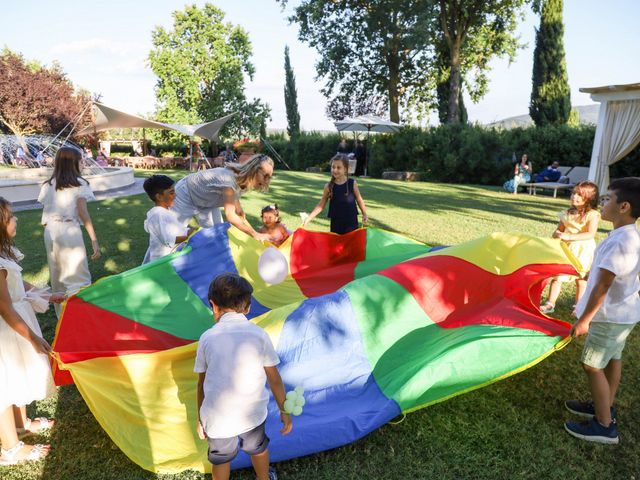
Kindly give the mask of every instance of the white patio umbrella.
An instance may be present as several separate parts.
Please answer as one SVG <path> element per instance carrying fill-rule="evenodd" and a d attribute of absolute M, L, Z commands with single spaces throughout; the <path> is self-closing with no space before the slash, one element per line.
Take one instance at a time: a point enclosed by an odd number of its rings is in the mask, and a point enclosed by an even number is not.
<path fill-rule="evenodd" d="M 371 132 L 378 133 L 395 133 L 399 131 L 402 126 L 400 124 L 371 115 L 365 115 L 353 118 L 346 118 L 340 121 L 335 122 L 334 124 L 338 131 L 357 131 L 367 132 L 367 145 L 364 169 L 364 175 L 367 176 L 367 171 L 369 155 L 369 138 Z"/>

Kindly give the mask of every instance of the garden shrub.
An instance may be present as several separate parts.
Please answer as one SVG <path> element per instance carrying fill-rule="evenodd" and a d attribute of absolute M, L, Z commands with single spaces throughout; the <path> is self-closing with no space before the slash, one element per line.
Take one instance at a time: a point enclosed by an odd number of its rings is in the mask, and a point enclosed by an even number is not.
<path fill-rule="evenodd" d="M 513 168 L 513 155 L 518 160 L 523 153 L 527 153 L 535 171 L 539 171 L 552 162 L 557 161 L 564 166 L 589 166 L 595 130 L 594 125 L 529 127 L 506 130 L 488 128 L 477 125 L 444 125 L 425 129 L 405 126 L 399 133 L 391 135 L 371 135 L 370 156 L 368 171 L 370 176 L 381 177 L 384 171 L 420 171 L 421 179 L 436 182 L 500 185 L 510 176 Z M 334 155 L 340 138 L 338 133 L 326 135 L 312 132 L 301 134 L 296 143 L 291 142 L 282 135 L 268 138 L 273 146 L 293 169 L 302 170 L 311 166 L 326 168 L 328 160 Z M 640 176 L 640 146 L 611 168 L 611 177 Z M 348 139 L 350 149 L 354 148 L 353 139 Z"/>

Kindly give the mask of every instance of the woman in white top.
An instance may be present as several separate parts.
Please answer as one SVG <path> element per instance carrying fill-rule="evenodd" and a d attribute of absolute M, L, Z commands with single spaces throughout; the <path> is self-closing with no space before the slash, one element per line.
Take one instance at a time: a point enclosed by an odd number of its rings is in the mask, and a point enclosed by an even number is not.
<path fill-rule="evenodd" d="M 181 223 L 187 225 L 191 218 L 195 216 L 198 223 L 201 227 L 210 227 L 217 223 L 223 223 L 219 208 L 224 208 L 226 219 L 234 226 L 248 235 L 260 241 L 271 241 L 271 235 L 257 232 L 246 222 L 246 218 L 239 199 L 242 194 L 250 190 L 267 191 L 273 174 L 274 164 L 273 160 L 266 155 L 256 154 L 243 164 L 227 163 L 225 167 L 210 169 L 191 174 L 178 181 L 175 188 L 176 194 L 175 202 L 172 208 Z"/>
<path fill-rule="evenodd" d="M 83 287 L 91 284 L 91 277 L 88 266 L 86 251 L 80 226 L 84 226 L 91 240 L 93 252 L 90 259 L 95 260 L 100 257 L 100 249 L 91 218 L 87 209 L 87 201 L 95 198 L 87 181 L 80 176 L 80 167 L 81 153 L 74 148 L 61 147 L 56 154 L 53 173 L 50 179 L 43 183 L 38 200 L 43 206 L 42 224 L 44 228 L 44 237 L 51 280 L 52 291 L 70 295 L 74 294 Z M 60 315 L 60 308 L 56 304 L 56 314 Z"/>

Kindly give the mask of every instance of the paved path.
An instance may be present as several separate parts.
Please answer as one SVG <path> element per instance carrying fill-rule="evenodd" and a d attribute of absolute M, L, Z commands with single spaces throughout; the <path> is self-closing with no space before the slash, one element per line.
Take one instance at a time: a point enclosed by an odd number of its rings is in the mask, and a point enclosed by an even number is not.
<path fill-rule="evenodd" d="M 135 182 L 131 185 L 126 187 L 100 192 L 95 192 L 95 196 L 97 200 L 106 200 L 104 199 L 133 195 L 144 193 L 143 184 L 145 178 L 141 178 L 135 177 Z M 12 205 L 13 207 L 13 211 L 20 211 L 38 209 L 42 209 L 41 203 L 35 202 L 20 202 Z"/>

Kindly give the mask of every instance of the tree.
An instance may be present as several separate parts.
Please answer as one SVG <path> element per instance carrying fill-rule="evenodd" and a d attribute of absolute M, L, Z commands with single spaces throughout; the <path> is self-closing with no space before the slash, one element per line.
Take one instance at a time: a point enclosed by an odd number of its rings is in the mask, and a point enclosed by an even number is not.
<path fill-rule="evenodd" d="M 0 127 L 3 123 L 11 133 L 19 137 L 32 134 L 56 134 L 78 115 L 82 112 L 90 98 L 89 92 L 77 90 L 62 70 L 61 66 L 55 62 L 50 68 L 35 62 L 28 62 L 20 55 L 5 48 L 0 54 Z M 90 113 L 87 107 L 85 116 L 77 120 L 79 129 L 90 123 Z"/>
<path fill-rule="evenodd" d="M 384 116 L 388 109 L 388 105 L 386 97 L 380 95 L 370 94 L 367 97 L 367 92 L 363 92 L 355 95 L 339 95 L 329 100 L 326 109 L 327 117 L 334 120 L 341 120 L 347 117 L 355 117 L 369 114 L 380 117 Z"/>
<path fill-rule="evenodd" d="M 187 5 L 183 11 L 173 11 L 173 28 L 169 30 L 157 26 L 152 33 L 153 47 L 149 54 L 150 66 L 158 78 L 156 86 L 156 116 L 162 121 L 173 123 L 201 123 L 235 112 L 240 113 L 225 126 L 226 133 L 233 136 L 244 136 L 258 133 L 259 125 L 269 117 L 269 107 L 258 99 L 247 101 L 244 91 L 244 75 L 252 79 L 255 70 L 251 60 L 252 50 L 247 32 L 240 27 L 224 21 L 224 12 L 208 2 L 201 9 L 194 5 Z"/>
<path fill-rule="evenodd" d="M 438 41 L 436 49 L 436 66 L 438 74 L 438 78 L 436 86 L 437 104 L 438 115 L 440 123 L 444 124 L 448 123 L 449 113 L 449 104 L 450 82 L 451 78 L 449 64 L 449 60 L 450 56 L 448 47 L 445 41 Z M 461 86 L 459 96 L 458 113 L 459 111 L 457 122 L 467 124 L 468 117 L 463 98 L 463 90 Z M 464 74 L 461 76 L 464 78 Z"/>
<path fill-rule="evenodd" d="M 522 9 L 526 0 L 438 0 L 439 35 L 448 53 L 447 71 L 449 78 L 447 117 L 447 123 L 459 123 L 462 119 L 460 112 L 463 79 L 473 87 L 468 91 L 474 101 L 482 97 L 487 90 L 487 79 L 488 61 L 495 56 L 508 55 L 512 60 L 519 45 L 514 33 L 518 18 L 522 18 Z M 467 74 L 471 75 L 473 80 L 466 78 Z"/>
<path fill-rule="evenodd" d="M 428 0 L 303 0 L 295 9 L 289 20 L 300 26 L 299 38 L 316 49 L 321 57 L 315 67 L 319 78 L 323 78 L 326 82 L 322 92 L 328 98 L 355 98 L 359 100 L 371 95 L 386 96 L 390 120 L 400 122 L 400 108 L 411 106 L 419 109 L 431 103 L 434 84 L 429 73 L 432 58 L 430 45 L 431 33 L 433 26 L 432 2 Z M 276 0 L 285 6 L 288 0 Z M 366 91 L 365 97 L 360 96 Z"/>
<path fill-rule="evenodd" d="M 566 124 L 569 119 L 571 108 L 570 91 L 566 66 L 563 39 L 564 29 L 562 16 L 563 12 L 563 0 L 544 0 L 541 11 L 540 27 L 536 32 L 536 46 L 534 52 L 534 57 L 531 100 L 529 109 L 530 115 L 537 126 Z"/>
<path fill-rule="evenodd" d="M 287 131 L 291 139 L 297 138 L 300 132 L 300 118 L 297 100 L 297 93 L 294 74 L 290 62 L 289 47 L 285 45 L 285 62 L 284 66 L 285 72 L 285 80 L 284 95 L 287 119 Z"/>

